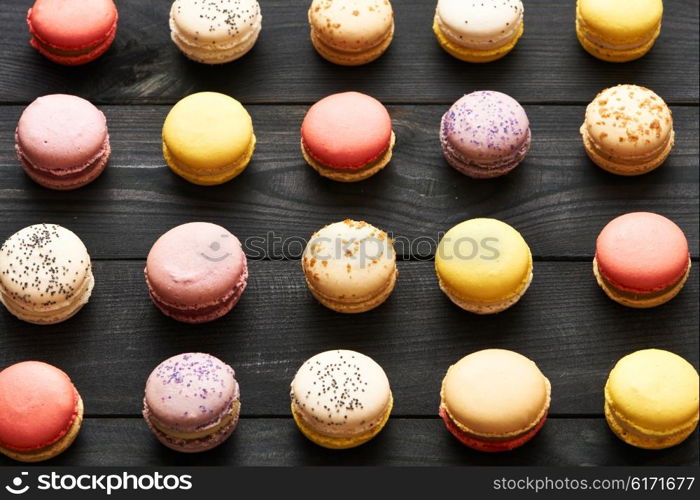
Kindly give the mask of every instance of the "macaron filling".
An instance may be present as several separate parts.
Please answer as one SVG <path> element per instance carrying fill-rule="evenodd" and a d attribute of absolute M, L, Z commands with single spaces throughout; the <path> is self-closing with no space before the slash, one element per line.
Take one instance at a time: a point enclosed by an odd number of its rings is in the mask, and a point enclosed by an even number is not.
<path fill-rule="evenodd" d="M 666 283 L 661 284 L 649 289 L 643 289 L 635 288 L 633 284 L 628 285 L 615 280 L 602 269 L 599 261 L 596 255 L 594 264 L 599 272 L 599 275 L 605 285 L 614 289 L 617 294 L 630 299 L 647 298 L 661 297 L 685 282 L 689 274 L 691 262 L 689 258 L 687 267 L 682 272 L 679 277 L 674 279 L 670 284 Z"/>
<path fill-rule="evenodd" d="M 180 428 L 180 426 L 175 426 L 169 427 L 158 419 L 149 408 L 145 400 L 143 413 L 148 423 L 165 437 L 174 440 L 184 442 L 204 439 L 222 432 L 229 433 L 237 424 L 240 413 L 240 403 L 237 398 L 232 400 L 226 413 L 222 416 L 217 418 L 211 422 L 203 425 L 187 429 Z"/>

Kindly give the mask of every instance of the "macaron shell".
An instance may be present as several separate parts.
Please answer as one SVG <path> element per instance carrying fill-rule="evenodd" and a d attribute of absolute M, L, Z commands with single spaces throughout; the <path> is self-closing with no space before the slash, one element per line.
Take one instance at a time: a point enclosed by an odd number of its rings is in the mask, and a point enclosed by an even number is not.
<path fill-rule="evenodd" d="M 598 236 L 596 246 L 596 261 L 601 275 L 616 287 L 627 291 L 647 293 L 662 290 L 674 284 L 683 277 L 687 270 L 689 262 L 689 252 L 687 240 L 682 230 L 670 220 L 660 215 L 647 212 L 634 212 L 617 217 L 607 224 Z"/>
<path fill-rule="evenodd" d="M 520 104 L 508 95 L 494 91 L 477 91 L 464 96 L 454 103 L 443 118 L 441 133 L 452 147 L 465 158 L 477 161 L 490 161 L 500 158 L 513 156 L 529 138 L 530 125 L 527 115 Z"/>
<path fill-rule="evenodd" d="M 376 160 L 385 153 L 390 146 L 392 127 L 390 115 L 384 106 L 377 100 L 367 95 L 356 92 L 346 92 L 332 95 L 320 100 L 309 109 L 302 123 L 301 132 L 303 144 L 307 153 L 322 164 L 339 169 L 359 169 Z"/>
<path fill-rule="evenodd" d="M 56 442 L 66 435 L 77 415 L 78 394 L 69 377 L 61 370 L 45 363 L 34 361 L 28 361 L 13 365 L 0 372 L 0 446 L 16 451 L 28 451 L 46 447 Z"/>
<path fill-rule="evenodd" d="M 185 97 L 176 104 L 167 115 L 163 128 L 163 140 L 170 153 L 180 162 L 184 163 L 189 168 L 210 175 L 227 168 L 246 155 L 254 138 L 252 120 L 245 108 L 236 100 L 223 94 L 211 92 L 201 92 Z"/>
<path fill-rule="evenodd" d="M 615 366 L 611 372 L 605 387 L 605 398 L 612 410 L 634 425 L 649 432 L 670 433 L 698 423 L 698 396 L 699 390 L 698 373 L 693 366 L 681 357 L 671 352 L 657 349 L 647 349 L 635 352 L 622 358 Z"/>
<path fill-rule="evenodd" d="M 201 307 L 216 304 L 238 287 L 241 277 L 247 273 L 247 261 L 239 240 L 226 229 L 215 224 L 200 222 L 195 222 L 178 226 L 168 231 L 158 239 L 149 252 L 146 265 L 146 271 L 149 284 L 162 299 L 174 305 L 189 305 Z"/>
<path fill-rule="evenodd" d="M 90 48 L 103 41 L 113 29 L 117 20 L 117 11 L 113 0 L 91 0 L 87 9 L 84 0 L 37 0 L 27 15 L 33 34 L 41 39 L 41 41 L 55 48 L 70 50 Z"/>
<path fill-rule="evenodd" d="M 307 360 L 298 370 L 291 384 L 291 397 L 294 410 L 311 430 L 327 437 L 350 438 L 370 432 L 386 418 L 387 410 L 391 408 L 392 397 L 388 379 L 383 369 L 372 359 L 355 351 L 343 350 L 334 350 L 318 354 Z"/>
<path fill-rule="evenodd" d="M 71 173 L 77 172 L 103 156 L 105 143 L 108 139 L 106 118 L 103 113 L 87 100 L 72 95 L 54 94 L 38 98 L 24 110 L 19 120 L 16 132 L 17 144 L 21 149 L 22 155 L 35 167 L 41 170 Z"/>
<path fill-rule="evenodd" d="M 509 0 L 485 3 L 480 0 L 439 0 L 436 9 L 436 22 L 444 36 L 450 41 L 459 46 L 474 49 L 491 49 L 507 44 L 515 37 L 523 22 L 523 6 L 521 0 Z"/>
<path fill-rule="evenodd" d="M 213 356 L 201 353 L 186 353 L 169 358 L 154 369 L 147 381 L 145 391 L 145 405 L 153 416 L 164 425 L 175 431 L 194 432 L 216 424 L 226 415 L 231 403 L 240 398 L 239 387 L 232 368 Z"/>
<path fill-rule="evenodd" d="M 309 21 L 313 31 L 324 43 L 341 50 L 351 52 L 357 52 L 362 51 L 382 43 L 393 30 L 393 9 L 389 0 L 313 0 L 308 13 Z"/>
<path fill-rule="evenodd" d="M 307 279 L 314 289 L 327 298 L 352 302 L 363 302 L 381 293 L 396 274 L 396 257 L 391 240 L 385 232 L 365 222 L 346 220 L 325 227 L 312 235 L 305 250 L 302 261 L 303 268 Z"/>
<path fill-rule="evenodd" d="M 663 0 L 578 0 L 577 7 L 577 12 L 588 28 L 598 35 L 605 41 L 612 43 L 618 42 L 627 43 L 646 39 L 657 30 L 658 26 L 661 21 L 663 12 Z"/>
<path fill-rule="evenodd" d="M 532 258 L 528 245 L 519 233 L 509 225 L 494 219 L 479 218 L 463 222 L 450 229 L 440 241 L 435 259 L 435 268 L 441 284 L 463 300 L 478 303 L 490 303 L 503 301 L 520 294 L 530 281 L 532 270 Z"/>
<path fill-rule="evenodd" d="M 441 395 L 442 403 L 449 415 L 461 429 L 473 435 L 485 437 L 495 437 L 503 439 L 518 436 L 528 431 L 540 421 L 546 413 L 549 406 L 550 392 L 549 382 L 531 360 L 515 352 L 499 349 L 488 349 L 473 353 L 463 358 L 449 369 L 443 381 Z"/>

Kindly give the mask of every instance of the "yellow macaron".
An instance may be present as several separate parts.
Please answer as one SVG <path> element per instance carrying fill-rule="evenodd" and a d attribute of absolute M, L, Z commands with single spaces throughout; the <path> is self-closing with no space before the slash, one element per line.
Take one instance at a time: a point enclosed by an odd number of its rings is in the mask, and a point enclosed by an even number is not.
<path fill-rule="evenodd" d="M 646 349 L 632 353 L 620 359 L 610 373 L 605 388 L 605 417 L 611 429 L 620 439 L 633 446 L 649 449 L 663 449 L 678 444 L 687 438 L 697 427 L 699 406 L 698 398 L 699 384 L 698 373 L 692 365 L 681 357 L 668 351 L 656 349 Z"/>
<path fill-rule="evenodd" d="M 531 252 L 523 237 L 513 228 L 505 223 L 494 219 L 478 218 L 460 223 L 449 230 L 439 242 L 435 260 L 435 267 L 441 289 L 454 303 L 463 309 L 480 314 L 496 313 L 504 310 L 516 303 L 526 291 L 532 279 L 533 267 Z"/>
<path fill-rule="evenodd" d="M 651 49 L 660 33 L 663 10 L 663 0 L 578 0 L 576 14 L 576 31 L 579 41 L 584 49 L 596 58 L 610 62 L 626 62 L 640 58 Z"/>
<path fill-rule="evenodd" d="M 218 185 L 233 179 L 245 169 L 252 157 L 256 141 L 251 117 L 242 105 L 236 100 L 224 94 L 212 92 L 202 92 L 187 96 L 178 102 L 171 110 L 165 120 L 162 133 L 164 158 L 173 172 L 192 183 L 200 185 Z"/>

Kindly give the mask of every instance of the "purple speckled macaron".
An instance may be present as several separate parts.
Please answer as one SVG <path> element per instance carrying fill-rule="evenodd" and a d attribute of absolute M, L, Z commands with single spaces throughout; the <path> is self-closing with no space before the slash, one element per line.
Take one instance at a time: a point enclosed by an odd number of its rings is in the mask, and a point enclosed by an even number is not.
<path fill-rule="evenodd" d="M 494 91 L 476 91 L 462 97 L 442 116 L 440 138 L 444 156 L 449 164 L 462 173 L 472 178 L 491 178 L 504 175 L 516 167 L 525 157 L 530 147 L 531 137 L 528 117 L 520 104 L 508 95 Z"/>
<path fill-rule="evenodd" d="M 231 367 L 215 357 L 205 353 L 184 353 L 167 359 L 155 368 L 147 380 L 145 391 L 143 415 L 150 429 L 160 442 L 174 450 L 184 452 L 197 452 L 209 450 L 224 442 L 231 434 L 238 423 L 240 411 L 240 394 L 234 371 Z"/>

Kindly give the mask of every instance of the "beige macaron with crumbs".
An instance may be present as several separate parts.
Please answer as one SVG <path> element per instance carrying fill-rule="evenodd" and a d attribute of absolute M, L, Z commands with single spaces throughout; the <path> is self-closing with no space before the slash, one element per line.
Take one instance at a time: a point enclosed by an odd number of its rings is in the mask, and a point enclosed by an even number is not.
<path fill-rule="evenodd" d="M 388 49 L 394 34 L 394 15 L 390 0 L 313 0 L 308 12 L 308 18 L 311 29 L 311 41 L 318 53 L 327 60 L 335 64 L 351 66 L 366 64 L 378 58 Z"/>
<path fill-rule="evenodd" d="M 313 234 L 305 249 L 302 260 L 302 266 L 309 289 L 314 297 L 325 306 L 340 313 L 358 313 L 368 311 L 377 307 L 387 300 L 395 286 L 398 273 L 396 265 L 396 257 L 391 238 L 383 231 L 366 222 L 347 219 L 346 220 L 328 225 Z"/>
<path fill-rule="evenodd" d="M 627 176 L 640 175 L 654 170 L 666 160 L 674 144 L 674 135 L 672 113 L 662 98 L 647 88 L 635 85 L 618 85 L 604 90 L 586 107 L 585 120 L 580 129 L 586 152 L 592 161 L 605 170 L 614 174 Z"/>

